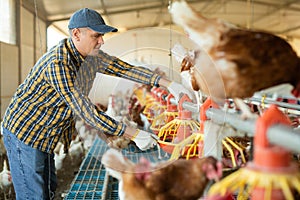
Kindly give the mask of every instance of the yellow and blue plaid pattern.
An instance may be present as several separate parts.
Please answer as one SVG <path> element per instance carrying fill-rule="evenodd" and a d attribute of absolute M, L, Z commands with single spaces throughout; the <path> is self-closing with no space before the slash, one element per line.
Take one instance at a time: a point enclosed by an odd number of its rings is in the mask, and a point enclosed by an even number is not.
<path fill-rule="evenodd" d="M 45 152 L 52 153 L 60 138 L 67 147 L 69 145 L 72 134 L 76 131 L 75 126 L 75 116 L 81 117 L 91 126 L 108 134 L 115 135 L 123 135 L 126 126 L 113 119 L 95 107 L 88 98 L 87 94 L 92 85 L 96 72 L 121 77 L 141 83 L 154 86 L 158 86 L 159 76 L 151 71 L 142 67 L 133 66 L 101 51 L 97 56 L 83 58 L 76 49 L 70 38 L 63 40 L 41 57 L 32 69 L 25 80 L 17 89 L 6 111 L 3 121 L 3 127 L 9 130 L 13 133 L 22 141 L 26 144 Z"/>

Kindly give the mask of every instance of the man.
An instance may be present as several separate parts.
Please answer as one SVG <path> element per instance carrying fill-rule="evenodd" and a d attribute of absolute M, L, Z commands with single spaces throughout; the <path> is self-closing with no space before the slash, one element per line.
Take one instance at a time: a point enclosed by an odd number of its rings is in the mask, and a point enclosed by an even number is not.
<path fill-rule="evenodd" d="M 7 109 L 2 124 L 4 142 L 6 147 L 15 191 L 17 199 L 53 199 L 56 186 L 56 179 L 53 150 L 60 139 L 68 147 L 72 135 L 75 131 L 74 116 L 79 116 L 88 124 L 99 130 L 111 135 L 122 136 L 132 139 L 141 150 L 145 150 L 154 146 L 156 142 L 148 132 L 128 127 L 108 116 L 91 103 L 86 92 L 82 92 L 80 88 L 84 87 L 85 81 L 89 82 L 93 79 L 78 81 L 79 71 L 83 68 L 91 67 L 90 74 L 97 70 L 101 73 L 126 78 L 141 83 L 153 86 L 163 86 L 169 89 L 178 100 L 179 93 L 175 91 L 188 92 L 182 85 L 162 78 L 148 69 L 131 65 L 115 57 L 109 55 L 101 51 L 100 47 L 104 44 L 103 35 L 109 32 L 117 32 L 116 28 L 106 25 L 100 14 L 93 10 L 85 8 L 74 13 L 70 19 L 68 27 L 71 37 L 63 40 L 56 46 L 51 49 L 39 59 L 24 81 L 18 88 Z M 89 65 L 82 65 L 88 60 L 95 60 Z"/>

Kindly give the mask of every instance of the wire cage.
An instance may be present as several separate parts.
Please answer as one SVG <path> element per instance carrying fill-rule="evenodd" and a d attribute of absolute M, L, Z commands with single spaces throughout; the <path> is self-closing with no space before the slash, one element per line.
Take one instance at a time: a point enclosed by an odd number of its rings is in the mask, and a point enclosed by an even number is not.
<path fill-rule="evenodd" d="M 77 174 L 74 179 L 67 194 L 64 198 L 66 200 L 77 199 L 75 200 L 103 199 L 118 200 L 118 180 L 110 176 L 106 171 L 104 166 L 102 165 L 101 160 L 102 156 L 109 148 L 107 144 L 104 141 L 97 137 L 82 163 Z M 137 148 L 135 144 L 129 144 L 128 148 L 122 150 L 122 154 L 131 160 L 132 162 L 137 163 L 141 157 L 147 158 L 150 162 L 155 163 L 165 160 L 170 158 L 167 156 L 161 157 L 161 153 L 159 148 L 150 149 L 146 151 L 142 151 Z"/>

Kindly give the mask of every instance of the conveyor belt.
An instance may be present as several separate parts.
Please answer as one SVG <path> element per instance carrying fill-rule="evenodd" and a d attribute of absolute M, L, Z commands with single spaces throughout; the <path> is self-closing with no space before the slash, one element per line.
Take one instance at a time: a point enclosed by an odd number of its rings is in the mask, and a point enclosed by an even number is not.
<path fill-rule="evenodd" d="M 118 181 L 107 174 L 105 169 L 101 162 L 102 156 L 106 151 L 109 148 L 106 143 L 99 138 L 97 138 L 82 163 L 77 174 L 72 183 L 68 193 L 64 199 L 66 200 L 73 199 L 79 200 L 82 199 L 86 200 L 93 199 L 103 199 L 118 200 Z M 128 148 L 123 150 L 122 153 L 132 161 L 137 162 L 141 156 L 145 157 L 153 163 L 162 161 L 158 159 L 158 153 L 157 149 L 149 150 L 143 152 L 138 149 L 134 144 L 130 144 Z M 170 157 L 164 157 L 165 153 L 163 153 L 163 159 L 167 159 Z"/>

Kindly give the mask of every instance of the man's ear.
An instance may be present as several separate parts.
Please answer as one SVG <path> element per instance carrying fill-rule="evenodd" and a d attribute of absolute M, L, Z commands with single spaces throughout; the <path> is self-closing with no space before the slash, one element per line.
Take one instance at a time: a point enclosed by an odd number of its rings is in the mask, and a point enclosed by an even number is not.
<path fill-rule="evenodd" d="M 77 41 L 81 40 L 80 39 L 80 29 L 76 28 L 75 28 L 71 30 L 72 34 L 72 37 Z"/>

